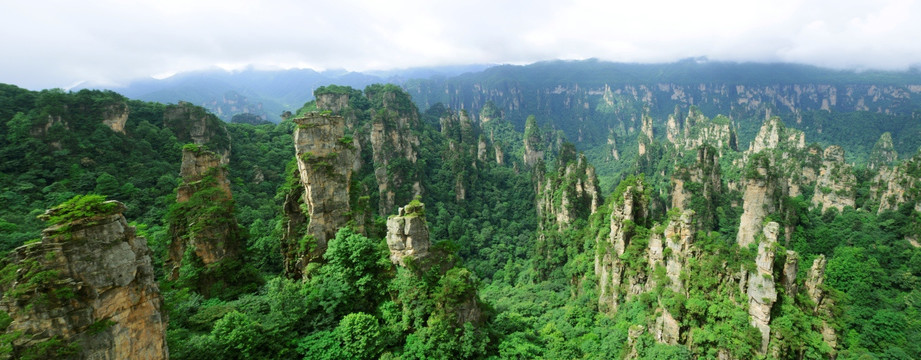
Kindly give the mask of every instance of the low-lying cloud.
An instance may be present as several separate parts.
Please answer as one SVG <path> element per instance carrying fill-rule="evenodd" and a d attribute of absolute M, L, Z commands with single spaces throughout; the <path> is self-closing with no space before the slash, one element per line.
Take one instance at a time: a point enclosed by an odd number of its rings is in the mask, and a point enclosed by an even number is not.
<path fill-rule="evenodd" d="M 623 2 L 581 1 L 567 3 L 556 1 L 503 2 L 474 0 L 446 4 L 430 1 L 337 1 L 315 2 L 289 1 L 153 1 L 131 2 L 89 0 L 77 2 L 59 1 L 7 2 L 0 17 L 0 49 L 0 81 L 30 88 L 67 87 L 82 80 L 103 85 L 117 85 L 136 78 L 214 67 L 235 68 L 250 66 L 269 68 L 309 67 L 317 70 L 342 68 L 357 71 L 413 67 L 481 63 L 528 63 L 541 60 L 594 58 L 627 62 L 666 62 L 702 55 L 714 60 L 803 63 L 836 68 L 900 70 L 921 63 L 921 4 L 914 0 L 768 1 L 665 1 Z"/>

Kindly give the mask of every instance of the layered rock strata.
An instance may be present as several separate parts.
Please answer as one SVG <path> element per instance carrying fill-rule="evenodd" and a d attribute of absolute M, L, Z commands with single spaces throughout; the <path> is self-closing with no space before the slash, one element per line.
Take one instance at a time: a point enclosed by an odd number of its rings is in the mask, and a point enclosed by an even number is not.
<path fill-rule="evenodd" d="M 856 195 L 856 177 L 853 173 L 853 168 L 844 161 L 844 151 L 840 146 L 834 145 L 828 147 L 823 154 L 823 163 L 816 181 L 815 189 L 812 200 L 813 206 L 820 207 L 824 211 L 830 208 L 836 208 L 840 213 L 846 206 L 854 207 Z"/>
<path fill-rule="evenodd" d="M 616 199 L 610 218 L 610 232 L 606 239 L 599 239 L 599 246 L 607 249 L 596 254 L 594 265 L 594 271 L 599 280 L 599 305 L 612 311 L 616 311 L 622 299 L 623 292 L 621 288 L 624 278 L 625 263 L 621 258 L 634 234 L 634 224 L 638 221 L 643 221 L 649 215 L 648 200 L 644 193 L 644 185 L 640 182 L 635 185 L 626 187 L 621 199 Z"/>
<path fill-rule="evenodd" d="M 387 221 L 387 233 L 386 240 L 391 253 L 390 260 L 395 264 L 402 266 L 406 265 L 405 260 L 408 256 L 415 260 L 420 260 L 426 258 L 429 254 L 430 241 L 428 228 L 425 221 L 424 208 L 424 204 L 414 201 L 404 207 L 400 208 L 398 214 L 390 217 Z"/>
<path fill-rule="evenodd" d="M 4 332 L 14 336 L 10 344 L 13 358 L 25 348 L 53 350 L 44 356 L 83 359 L 167 359 L 166 316 L 161 310 L 163 302 L 154 274 L 150 251 L 145 238 L 137 236 L 135 228 L 128 225 L 122 213 L 127 209 L 121 203 L 109 202 L 110 211 L 52 226 L 45 230 L 41 241 L 22 246 L 12 251 L 2 263 L 3 282 L 0 286 L 0 309 L 11 317 L 11 322 Z"/>
<path fill-rule="evenodd" d="M 287 199 L 305 204 L 303 214 L 309 221 L 306 226 L 306 233 L 299 239 L 287 239 L 290 248 L 299 243 L 299 249 L 290 249 L 299 255 L 286 254 L 286 267 L 295 272 L 323 254 L 327 246 L 328 241 L 334 238 L 337 231 L 349 221 L 350 205 L 350 196 L 349 189 L 354 161 L 358 154 L 344 133 L 345 121 L 343 117 L 316 113 L 311 113 L 293 120 L 297 127 L 294 134 L 295 150 L 299 181 L 302 188 L 301 199 Z"/>
<path fill-rule="evenodd" d="M 177 207 L 171 213 L 169 221 L 171 241 L 169 247 L 169 258 L 165 261 L 170 280 L 177 280 L 180 276 L 180 270 L 187 259 L 187 252 L 191 252 L 206 267 L 228 260 L 239 260 L 243 246 L 243 234 L 234 217 L 234 204 L 226 169 L 221 163 L 221 156 L 195 145 L 186 145 L 183 150 L 181 169 L 182 184 L 177 189 Z"/>
<path fill-rule="evenodd" d="M 775 222 L 771 222 L 763 227 L 763 238 L 759 241 L 755 271 L 749 273 L 746 292 L 749 300 L 749 312 L 752 324 L 762 332 L 762 341 L 761 352 L 766 354 L 770 337 L 771 310 L 778 297 L 773 274 L 774 253 L 780 226 Z"/>

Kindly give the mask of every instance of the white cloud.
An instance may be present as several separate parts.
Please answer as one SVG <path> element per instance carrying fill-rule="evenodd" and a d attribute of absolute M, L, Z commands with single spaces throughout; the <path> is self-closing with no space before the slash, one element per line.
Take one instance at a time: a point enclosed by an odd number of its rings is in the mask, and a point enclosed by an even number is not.
<path fill-rule="evenodd" d="M 131 79 L 217 66 L 271 68 L 311 67 L 317 69 L 343 68 L 360 71 L 418 66 L 481 63 L 525 63 L 556 58 L 577 59 L 594 57 L 612 61 L 662 62 L 695 56 L 737 61 L 788 61 L 840 68 L 902 69 L 921 62 L 921 6 L 915 0 L 843 1 L 776 0 L 636 1 L 470 1 L 446 3 L 418 0 L 392 1 L 199 1 L 171 0 L 128 2 L 109 0 L 79 1 L 6 1 L 0 14 L 0 49 L 0 81 L 33 88 L 64 86 L 79 81 L 114 84 Z"/>

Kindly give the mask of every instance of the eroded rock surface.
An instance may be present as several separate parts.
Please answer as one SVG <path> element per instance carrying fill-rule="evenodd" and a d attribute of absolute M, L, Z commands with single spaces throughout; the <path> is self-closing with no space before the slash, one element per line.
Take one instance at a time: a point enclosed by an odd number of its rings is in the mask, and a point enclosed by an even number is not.
<path fill-rule="evenodd" d="M 296 223 L 296 227 L 306 223 L 306 230 L 299 238 L 297 229 L 288 229 L 282 245 L 285 261 L 286 274 L 297 279 L 308 263 L 320 257 L 325 251 L 328 241 L 334 238 L 337 231 L 349 221 L 350 206 L 349 187 L 355 159 L 359 154 L 344 134 L 345 122 L 344 117 L 317 113 L 309 113 L 303 117 L 292 119 L 297 126 L 294 135 L 295 149 L 300 189 L 287 195 L 285 206 L 289 218 L 295 212 L 304 218 Z"/>
<path fill-rule="evenodd" d="M 748 275 L 747 294 L 749 298 L 749 312 L 752 324 L 762 332 L 762 353 L 766 353 L 770 337 L 771 308 L 777 300 L 777 293 L 773 273 L 774 249 L 776 245 L 780 226 L 775 222 L 771 222 L 763 227 L 763 238 L 759 243 L 756 261 L 756 270 Z"/>
<path fill-rule="evenodd" d="M 823 163 L 816 182 L 815 191 L 812 200 L 813 206 L 820 207 L 824 211 L 830 208 L 836 208 L 840 213 L 846 206 L 854 207 L 856 195 L 856 177 L 853 173 L 852 167 L 844 161 L 844 150 L 839 146 L 833 145 L 824 150 L 823 157 Z"/>
<path fill-rule="evenodd" d="M 226 168 L 222 165 L 220 156 L 199 146 L 191 145 L 184 147 L 180 174 L 183 182 L 177 189 L 177 209 L 172 212 L 169 220 L 171 241 L 169 247 L 169 257 L 166 262 L 170 280 L 177 280 L 189 250 L 207 267 L 226 260 L 238 260 L 243 246 L 243 234 L 234 217 L 234 205 Z"/>
<path fill-rule="evenodd" d="M 1 294 L 0 309 L 12 317 L 12 321 L 6 330 L 6 334 L 17 334 L 12 341 L 13 355 L 27 347 L 36 347 L 58 339 L 64 347 L 73 346 L 73 359 L 168 359 L 166 339 L 166 315 L 161 310 L 163 302 L 154 274 L 150 252 L 146 239 L 136 236 L 136 229 L 128 225 L 122 213 L 127 209 L 120 203 L 116 203 L 115 210 L 109 213 L 79 219 L 47 228 L 40 242 L 19 247 L 10 253 L 3 263 L 4 278 L 11 282 L 0 284 Z"/>
<path fill-rule="evenodd" d="M 398 214 L 390 217 L 387 221 L 387 235 L 386 240 L 391 253 L 390 258 L 391 262 L 404 267 L 407 256 L 417 260 L 427 257 L 430 244 L 429 233 L 424 214 L 424 204 L 414 201 L 404 207 L 400 208 Z"/>

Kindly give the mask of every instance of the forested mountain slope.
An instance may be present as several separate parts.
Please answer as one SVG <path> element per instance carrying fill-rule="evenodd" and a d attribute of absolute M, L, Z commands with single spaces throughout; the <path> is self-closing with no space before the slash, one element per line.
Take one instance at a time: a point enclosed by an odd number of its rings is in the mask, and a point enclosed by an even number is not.
<path fill-rule="evenodd" d="M 143 329 L 164 335 L 172 358 L 649 358 L 916 358 L 920 356 L 921 252 L 921 155 L 910 137 L 917 93 L 909 82 L 878 74 L 839 78 L 837 73 L 792 67 L 828 87 L 750 82 L 751 95 L 735 86 L 723 93 L 726 72 L 714 72 L 712 82 L 691 77 L 664 87 L 642 85 L 656 67 L 613 67 L 643 80 L 607 85 L 591 61 L 584 73 L 552 72 L 555 63 L 497 69 L 415 86 L 318 87 L 312 100 L 278 125 L 227 124 L 192 104 L 166 105 L 129 100 L 111 91 L 28 91 L 6 85 L 0 88 L 0 154 L 2 158 L 0 232 L 7 255 L 0 266 L 0 325 L 5 327 L 1 351 L 14 357 L 86 357 L 95 352 L 158 349 L 158 344 L 121 347 L 110 341 L 124 335 L 126 318 L 94 313 L 56 334 L 22 316 L 27 299 L 44 299 L 41 306 L 28 309 L 33 319 L 69 308 L 92 309 L 102 305 L 82 290 L 95 279 L 75 270 L 66 281 L 52 281 L 63 264 L 81 264 L 108 257 L 101 251 L 76 252 L 86 233 L 136 253 L 132 266 L 148 269 L 157 282 L 114 280 L 128 264 L 93 271 L 109 291 L 146 294 L 150 302 L 124 303 L 126 312 L 155 309 L 169 324 L 151 322 Z M 893 131 L 840 147 L 826 141 L 846 138 L 837 126 L 856 120 L 877 130 L 890 120 Z M 122 232 L 93 233 L 98 221 L 112 218 Z M 555 85 L 573 76 L 591 78 L 588 84 Z M 822 139 L 810 121 L 823 114 Z M 514 78 L 535 69 L 551 76 Z M 491 82 L 466 82 L 487 73 Z M 860 101 L 881 111 L 859 111 Z M 94 192 L 125 204 L 105 203 Z M 861 82 L 872 75 L 884 85 Z M 676 64 L 677 71 L 700 64 Z M 864 93 L 878 88 L 878 99 Z"/>
<path fill-rule="evenodd" d="M 829 70 L 805 65 L 709 62 L 691 59 L 669 64 L 631 64 L 596 61 L 551 61 L 522 66 L 506 65 L 444 79 L 420 79 L 407 82 L 404 86 L 420 108 L 426 108 L 436 103 L 468 111 L 477 121 L 499 114 L 521 131 L 528 116 L 536 116 L 538 125 L 562 131 L 580 149 L 584 150 L 603 176 L 617 176 L 624 168 L 602 164 L 614 152 L 626 152 L 629 158 L 644 114 L 650 115 L 657 126 L 664 125 L 669 115 L 683 116 L 690 106 L 696 106 L 708 117 L 723 115 L 733 120 L 742 147 L 753 139 L 762 121 L 774 116 L 782 116 L 788 126 L 803 130 L 811 140 L 827 145 L 838 144 L 847 151 L 849 161 L 865 162 L 874 142 L 885 132 L 890 132 L 896 151 L 910 155 L 921 147 L 921 126 L 917 120 L 921 115 L 921 74 L 916 70 L 904 72 L 861 72 Z M 606 190 L 610 190 L 611 183 L 603 181 Z"/>

